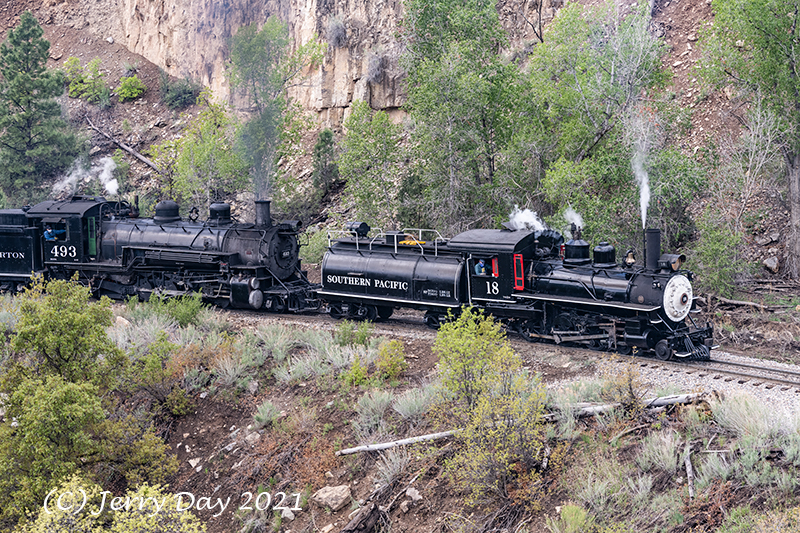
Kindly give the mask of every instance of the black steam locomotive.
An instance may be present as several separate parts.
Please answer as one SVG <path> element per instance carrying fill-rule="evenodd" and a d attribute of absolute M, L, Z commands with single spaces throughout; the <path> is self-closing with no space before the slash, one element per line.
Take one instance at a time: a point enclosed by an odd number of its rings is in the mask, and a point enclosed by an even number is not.
<path fill-rule="evenodd" d="M 278 312 L 297 312 L 321 309 L 323 298 L 333 318 L 388 319 L 396 307 L 423 309 L 427 325 L 435 327 L 466 304 L 483 308 L 526 339 L 575 344 L 626 353 L 636 348 L 666 360 L 674 356 L 707 360 L 713 343 L 712 325 L 697 326 L 690 315 L 694 307 L 690 272 L 681 269 L 685 257 L 660 253 L 660 232 L 647 230 L 645 266 L 636 265 L 632 252 L 619 265 L 613 247 L 603 242 L 591 251 L 578 234 L 566 244 L 561 234 L 552 230 L 470 230 L 447 241 L 435 232 L 425 233 L 421 230 L 382 233 L 369 238 L 370 227 L 362 223 L 349 223 L 346 235 L 333 241 L 322 262 L 322 286 L 310 284 L 298 258 L 299 221 L 272 222 L 269 201 L 256 202 L 256 223 L 240 224 L 232 218 L 229 204 L 212 203 L 208 220 L 182 219 L 175 201 L 159 202 L 153 218 L 139 218 L 137 206 L 98 197 L 75 196 L 67 200 L 43 202 L 30 208 L 0 210 L 0 290 L 13 291 L 28 283 L 34 274 L 64 279 L 78 273 L 79 280 L 98 294 L 123 299 L 134 295 L 146 300 L 155 291 L 171 296 L 200 291 L 206 300 L 221 306 Z"/>
<path fill-rule="evenodd" d="M 690 318 L 695 306 L 691 283 L 692 273 L 681 269 L 685 256 L 660 253 L 660 231 L 647 229 L 645 244 L 646 255 L 644 267 L 636 265 L 632 250 L 621 264 L 617 264 L 614 246 L 601 242 L 590 257 L 589 244 L 581 239 L 579 232 L 567 243 L 558 231 L 500 230 L 477 229 L 462 233 L 447 241 L 436 234 L 432 240 L 404 232 L 388 232 L 369 239 L 367 224 L 352 223 L 347 227 L 352 236 L 334 240 L 322 262 L 322 287 L 318 292 L 328 303 L 331 316 L 368 319 L 388 318 L 395 306 L 425 310 L 425 322 L 434 327 L 445 319 L 448 309 L 456 311 L 463 305 L 477 306 L 499 318 L 528 341 L 545 340 L 629 353 L 635 348 L 665 360 L 674 356 L 693 359 L 708 359 L 713 342 L 712 325 L 699 326 Z"/>
<path fill-rule="evenodd" d="M 146 300 L 154 290 L 170 296 L 200 291 L 208 301 L 223 306 L 270 310 L 276 312 L 299 311 L 320 306 L 300 266 L 297 236 L 301 223 L 294 221 L 272 224 L 269 201 L 256 202 L 256 224 L 243 224 L 233 221 L 228 203 L 211 204 L 209 220 L 200 222 L 195 215 L 188 220 L 181 219 L 178 205 L 172 201 L 162 201 L 156 206 L 154 218 L 139 218 L 137 206 L 124 202 L 112 202 L 100 197 L 74 196 L 68 200 L 43 202 L 32 207 L 0 211 L 0 290 L 14 290 L 29 282 L 32 275 L 41 274 L 49 278 L 69 278 L 77 271 L 80 281 L 90 287 L 95 294 L 121 299 L 135 295 Z"/>

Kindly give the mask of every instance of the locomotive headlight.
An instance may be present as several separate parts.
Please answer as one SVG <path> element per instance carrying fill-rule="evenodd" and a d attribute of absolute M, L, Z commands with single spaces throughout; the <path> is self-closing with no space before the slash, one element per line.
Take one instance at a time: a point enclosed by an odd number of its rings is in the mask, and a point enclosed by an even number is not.
<path fill-rule="evenodd" d="M 674 275 L 668 282 L 664 291 L 663 302 L 664 309 L 668 318 L 675 322 L 679 322 L 685 319 L 691 308 L 693 297 L 692 287 L 690 282 L 684 275 Z"/>

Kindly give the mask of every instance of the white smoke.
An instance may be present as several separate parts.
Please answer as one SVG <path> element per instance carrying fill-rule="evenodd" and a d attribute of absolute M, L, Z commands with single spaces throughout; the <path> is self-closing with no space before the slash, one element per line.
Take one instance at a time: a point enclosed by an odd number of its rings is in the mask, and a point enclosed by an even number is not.
<path fill-rule="evenodd" d="M 112 196 L 117 195 L 119 187 L 118 180 L 113 177 L 113 172 L 117 166 L 111 157 L 104 157 L 87 169 L 83 162 L 79 161 L 70 172 L 53 186 L 52 190 L 54 197 L 63 193 L 74 194 L 81 188 L 89 184 L 96 178 L 104 188 L 105 193 Z"/>
<path fill-rule="evenodd" d="M 652 149 L 662 143 L 664 136 L 664 131 L 656 109 L 640 101 L 623 117 L 624 133 L 627 141 L 633 150 L 631 165 L 640 193 L 640 206 L 642 221 L 642 228 L 646 227 L 647 213 L 651 197 L 651 193 L 648 173 L 646 169 L 648 156 Z"/>
<path fill-rule="evenodd" d="M 573 223 L 579 228 L 583 228 L 583 220 L 580 214 L 575 211 L 572 207 L 568 207 L 565 211 L 563 215 L 568 223 Z"/>
<path fill-rule="evenodd" d="M 640 206 L 643 230 L 646 226 L 647 212 L 650 201 L 650 195 L 649 176 L 645 168 L 644 162 L 647 155 L 637 150 L 634 154 L 631 163 L 640 192 Z"/>
<path fill-rule="evenodd" d="M 509 216 L 509 226 L 513 227 L 516 230 L 521 230 L 528 229 L 536 231 L 542 231 L 548 228 L 538 216 L 537 213 L 528 209 L 520 210 L 518 206 L 515 205 L 513 210 Z"/>

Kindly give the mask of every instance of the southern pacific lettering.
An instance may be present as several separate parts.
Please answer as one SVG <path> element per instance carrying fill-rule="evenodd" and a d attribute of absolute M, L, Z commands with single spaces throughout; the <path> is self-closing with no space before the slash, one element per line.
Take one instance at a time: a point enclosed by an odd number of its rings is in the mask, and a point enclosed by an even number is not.
<path fill-rule="evenodd" d="M 371 287 L 386 289 L 408 291 L 408 282 L 403 281 L 374 279 L 364 278 L 352 276 L 328 275 L 326 279 L 327 284 L 340 285 L 351 285 Z"/>

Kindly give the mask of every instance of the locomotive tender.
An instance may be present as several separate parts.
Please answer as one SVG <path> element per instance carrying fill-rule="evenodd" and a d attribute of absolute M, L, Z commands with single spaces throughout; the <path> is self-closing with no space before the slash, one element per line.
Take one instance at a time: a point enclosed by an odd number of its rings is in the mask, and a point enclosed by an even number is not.
<path fill-rule="evenodd" d="M 152 218 L 139 218 L 137 205 L 90 196 L 74 196 L 67 200 L 43 202 L 29 208 L 0 210 L 0 290 L 14 291 L 30 282 L 32 275 L 64 279 L 75 275 L 96 294 L 119 299 L 135 296 L 146 299 L 155 291 L 169 296 L 198 292 L 215 305 L 278 312 L 316 311 L 324 299 L 333 318 L 388 319 L 396 307 L 425 310 L 425 322 L 434 328 L 466 304 L 482 308 L 529 341 L 545 340 L 627 353 L 636 349 L 666 360 L 672 357 L 708 359 L 713 343 L 712 325 L 698 326 L 689 314 L 695 310 L 691 272 L 681 269 L 685 256 L 660 253 L 659 230 L 645 231 L 645 265 L 636 265 L 632 252 L 618 265 L 614 248 L 603 242 L 591 251 L 578 232 L 568 243 L 558 231 L 475 229 L 446 240 L 432 230 L 388 231 L 369 238 L 370 227 L 363 223 L 350 223 L 344 236 L 331 242 L 321 267 L 321 286 L 310 284 L 298 258 L 300 221 L 272 222 L 269 201 L 256 202 L 255 224 L 236 223 L 226 203 L 212 203 L 208 220 L 182 219 L 176 202 L 160 201 Z M 44 238 L 48 226 L 58 235 L 56 241 Z M 488 268 L 475 270 L 481 258 Z"/>
<path fill-rule="evenodd" d="M 463 232 L 448 241 L 436 234 L 431 242 L 404 232 L 388 232 L 369 238 L 367 224 L 353 223 L 347 226 L 352 236 L 333 241 L 322 262 L 322 287 L 317 293 L 327 301 L 332 316 L 368 319 L 388 318 L 395 306 L 425 310 L 425 322 L 434 327 L 446 318 L 448 309 L 457 312 L 462 305 L 475 305 L 498 318 L 528 341 L 544 340 L 628 353 L 635 348 L 665 360 L 674 357 L 708 360 L 713 343 L 713 325 L 697 326 L 689 314 L 696 309 L 691 285 L 692 273 L 681 269 L 685 256 L 660 253 L 660 231 L 646 230 L 644 266 L 636 265 L 631 251 L 622 265 L 616 263 L 615 248 L 604 242 L 594 248 L 592 259 L 588 243 L 580 239 L 580 233 L 567 243 L 558 231 L 502 230 L 478 229 Z M 489 268 L 475 268 L 481 258 Z"/>
<path fill-rule="evenodd" d="M 188 220 L 181 219 L 178 205 L 172 201 L 162 201 L 156 206 L 154 218 L 139 218 L 137 207 L 124 202 L 112 202 L 100 197 L 74 196 L 66 200 L 42 202 L 34 206 L 0 211 L 0 290 L 15 290 L 28 283 L 34 274 L 41 274 L 48 278 L 69 278 L 77 271 L 81 283 L 88 285 L 96 295 L 106 295 L 119 300 L 134 295 L 146 300 L 154 290 L 167 295 L 179 295 L 199 291 L 208 300 L 218 305 L 276 311 L 298 311 L 319 305 L 300 266 L 297 237 L 301 223 L 294 221 L 272 224 L 269 201 L 256 202 L 256 224 L 241 224 L 232 220 L 229 204 L 212 203 L 208 220 L 200 222 L 195 215 Z M 44 233 L 46 227 L 52 227 L 57 240 L 46 240 Z"/>

